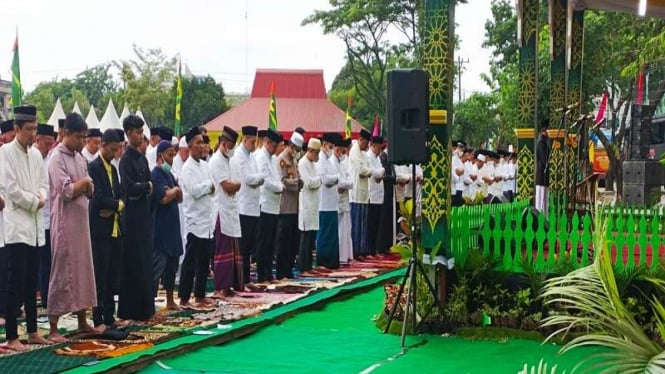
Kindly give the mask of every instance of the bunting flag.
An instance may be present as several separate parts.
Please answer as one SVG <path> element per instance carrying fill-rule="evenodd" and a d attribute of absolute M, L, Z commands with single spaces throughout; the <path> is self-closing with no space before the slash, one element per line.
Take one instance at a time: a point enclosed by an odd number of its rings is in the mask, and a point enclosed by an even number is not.
<path fill-rule="evenodd" d="M 269 116 L 269 129 L 274 131 L 278 131 L 277 115 L 276 108 L 276 103 L 274 89 L 274 82 L 271 83 L 270 91 L 270 95 Z"/>
<path fill-rule="evenodd" d="M 22 105 L 22 89 L 20 75 L 19 53 L 18 38 L 18 32 L 16 34 L 15 42 L 13 48 L 13 57 L 11 69 L 12 71 L 12 86 L 11 101 L 10 105 L 14 107 Z"/>
<path fill-rule="evenodd" d="M 181 129 L 181 107 L 183 95 L 182 83 L 181 72 L 181 62 L 179 58 L 178 64 L 177 85 L 176 99 L 175 108 L 175 121 L 174 128 L 176 137 L 180 137 Z"/>
<path fill-rule="evenodd" d="M 606 111 L 608 102 L 608 93 L 605 91 L 603 94 L 602 100 L 594 122 L 599 125 L 605 118 Z"/>
<path fill-rule="evenodd" d="M 380 119 L 378 113 L 375 117 L 373 132 L 372 136 L 380 136 L 381 133 L 380 128 Z"/>
<path fill-rule="evenodd" d="M 345 139 L 348 139 L 352 137 L 352 119 L 350 115 L 350 110 L 352 106 L 353 101 L 352 96 L 353 95 L 349 94 L 347 100 L 346 118 L 345 121 Z"/>

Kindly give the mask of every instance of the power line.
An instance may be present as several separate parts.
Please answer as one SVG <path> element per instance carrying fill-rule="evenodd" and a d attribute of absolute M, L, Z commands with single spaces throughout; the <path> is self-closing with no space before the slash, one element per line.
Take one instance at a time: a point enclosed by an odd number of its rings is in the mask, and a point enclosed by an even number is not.
<path fill-rule="evenodd" d="M 468 58 L 464 61 L 459 55 L 457 58 L 458 79 L 458 101 L 461 102 L 462 100 L 462 90 L 461 81 L 463 69 L 463 65 L 470 62 Z"/>

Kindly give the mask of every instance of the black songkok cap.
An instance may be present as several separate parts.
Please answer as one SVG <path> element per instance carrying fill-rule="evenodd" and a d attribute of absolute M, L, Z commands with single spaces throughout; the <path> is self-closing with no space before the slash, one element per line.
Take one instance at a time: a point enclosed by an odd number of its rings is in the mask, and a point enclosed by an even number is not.
<path fill-rule="evenodd" d="M 65 120 L 64 118 L 60 118 L 59 120 L 58 118 L 58 129 L 63 129 L 64 127 Z"/>
<path fill-rule="evenodd" d="M 262 138 L 267 136 L 267 134 L 268 130 L 258 130 L 257 133 L 259 138 Z"/>
<path fill-rule="evenodd" d="M 366 140 L 370 141 L 372 138 L 372 136 L 369 131 L 365 130 L 366 129 L 361 129 L 360 133 L 360 137 Z"/>
<path fill-rule="evenodd" d="M 14 112 L 15 120 L 28 121 L 36 121 L 36 116 L 37 108 L 31 105 L 22 106 L 14 107 L 13 112 Z"/>
<path fill-rule="evenodd" d="M 118 137 L 120 142 L 124 142 L 124 131 L 121 129 L 114 129 L 118 135 Z"/>
<path fill-rule="evenodd" d="M 73 132 L 82 132 L 87 131 L 87 125 L 85 121 L 81 115 L 77 113 L 71 113 L 66 116 L 64 125 L 64 129 Z"/>
<path fill-rule="evenodd" d="M 238 138 L 238 133 L 234 130 L 228 126 L 224 126 L 221 137 L 233 143 L 236 143 Z"/>
<path fill-rule="evenodd" d="M 161 127 L 159 131 L 160 136 L 162 140 L 171 141 L 174 135 L 174 131 L 167 127 Z"/>
<path fill-rule="evenodd" d="M 210 144 L 210 137 L 207 135 L 202 135 L 204 144 Z"/>
<path fill-rule="evenodd" d="M 0 124 L 0 133 L 3 134 L 7 133 L 14 130 L 14 121 L 12 120 L 7 120 L 9 121 L 5 121 Z"/>
<path fill-rule="evenodd" d="M 336 144 L 337 138 L 339 135 L 335 133 L 331 132 L 327 132 L 323 134 L 322 139 L 323 142 L 327 142 L 331 143 Z"/>
<path fill-rule="evenodd" d="M 38 124 L 37 129 L 37 135 L 50 136 L 55 137 L 55 134 L 54 127 L 50 125 L 46 124 Z"/>
<path fill-rule="evenodd" d="M 278 133 L 274 131 L 269 129 L 268 131 L 267 129 L 266 137 L 272 141 L 278 143 L 282 142 L 283 140 L 283 136 Z"/>
<path fill-rule="evenodd" d="M 302 127 L 297 127 L 294 131 L 298 133 L 304 137 L 306 132 Z"/>
<path fill-rule="evenodd" d="M 199 127 L 198 126 L 194 126 L 185 136 L 186 142 L 189 144 L 196 136 L 201 135 L 201 132 Z"/>
<path fill-rule="evenodd" d="M 123 142 L 124 140 L 124 134 L 118 133 L 117 129 L 107 129 L 102 135 L 102 141 L 105 143 L 114 143 Z M 100 131 L 97 129 L 93 129 L 98 131 Z"/>
<path fill-rule="evenodd" d="M 372 143 L 375 144 L 379 144 L 379 145 L 383 144 L 383 140 L 384 140 L 382 136 L 373 136 L 371 140 Z"/>
<path fill-rule="evenodd" d="M 159 127 L 153 127 L 151 128 L 150 129 L 150 135 L 153 136 L 158 136 L 162 137 L 161 135 L 161 131 Z"/>
<path fill-rule="evenodd" d="M 86 138 L 93 137 L 102 137 L 103 134 L 102 134 L 101 130 L 100 130 L 96 128 L 92 128 L 87 130 Z"/>
<path fill-rule="evenodd" d="M 242 135 L 245 136 L 256 136 L 258 131 L 258 128 L 255 126 L 243 126 L 241 130 L 242 130 Z"/>
<path fill-rule="evenodd" d="M 351 146 L 352 142 L 352 139 L 350 138 L 346 138 L 348 139 L 342 139 L 340 146 L 347 147 Z"/>

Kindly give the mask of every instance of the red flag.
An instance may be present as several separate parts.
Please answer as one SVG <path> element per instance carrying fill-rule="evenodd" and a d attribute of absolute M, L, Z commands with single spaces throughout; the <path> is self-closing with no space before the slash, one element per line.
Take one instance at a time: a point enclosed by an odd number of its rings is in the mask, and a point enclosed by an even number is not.
<path fill-rule="evenodd" d="M 378 113 L 375 117 L 373 132 L 372 136 L 380 136 L 380 119 Z"/>
<path fill-rule="evenodd" d="M 608 102 L 608 94 L 606 90 L 603 94 L 602 100 L 597 114 L 594 122 L 597 124 L 601 123 L 604 120 Z"/>
<path fill-rule="evenodd" d="M 641 69 L 639 75 L 638 73 L 637 89 L 637 93 L 636 104 L 641 105 L 643 101 L 644 80 L 645 76 L 643 71 Z"/>

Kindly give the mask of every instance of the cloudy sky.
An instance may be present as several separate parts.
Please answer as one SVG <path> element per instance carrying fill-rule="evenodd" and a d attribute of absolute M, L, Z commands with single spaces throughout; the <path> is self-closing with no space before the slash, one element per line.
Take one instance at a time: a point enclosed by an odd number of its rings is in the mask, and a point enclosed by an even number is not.
<path fill-rule="evenodd" d="M 0 0 L 0 79 L 9 80 L 12 51 L 17 26 L 19 34 L 21 73 L 24 89 L 31 90 L 39 82 L 65 77 L 70 78 L 86 68 L 111 60 L 133 58 L 132 43 L 144 48 L 160 48 L 168 55 L 181 54 L 183 61 L 194 74 L 209 74 L 221 81 L 227 92 L 243 93 L 251 90 L 254 72 L 258 68 L 284 68 L 323 69 L 328 89 L 344 62 L 344 44 L 334 36 L 324 36 L 319 26 L 300 27 L 301 21 L 315 10 L 328 8 L 328 0 L 116 0 L 112 1 L 84 0 Z M 484 23 L 491 15 L 489 8 L 490 0 L 473 0 L 468 4 L 458 6 L 456 17 L 462 42 L 459 55 L 468 61 L 462 80 L 463 97 L 473 91 L 487 91 L 487 87 L 480 79 L 480 74 L 489 71 L 489 52 L 481 47 L 484 33 Z"/>

